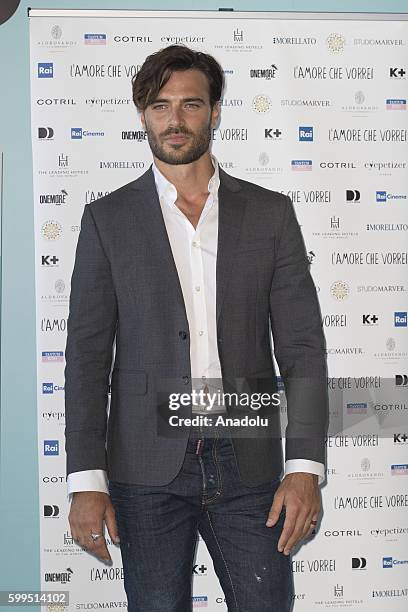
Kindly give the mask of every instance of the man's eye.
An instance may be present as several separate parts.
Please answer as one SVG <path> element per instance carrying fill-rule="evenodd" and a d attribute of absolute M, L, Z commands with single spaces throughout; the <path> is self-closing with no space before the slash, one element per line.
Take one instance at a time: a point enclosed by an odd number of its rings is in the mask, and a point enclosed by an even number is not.
<path fill-rule="evenodd" d="M 196 103 L 187 103 L 186 106 L 192 108 L 199 108 L 199 105 Z"/>
<path fill-rule="evenodd" d="M 155 105 L 153 106 L 153 110 L 160 110 L 164 108 L 165 108 L 167 107 L 163 104 L 159 104 L 161 105 Z"/>

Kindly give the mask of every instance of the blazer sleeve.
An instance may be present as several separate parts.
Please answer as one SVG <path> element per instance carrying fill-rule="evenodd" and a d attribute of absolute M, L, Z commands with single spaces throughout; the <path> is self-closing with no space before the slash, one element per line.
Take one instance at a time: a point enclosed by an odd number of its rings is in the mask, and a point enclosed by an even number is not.
<path fill-rule="evenodd" d="M 290 197 L 284 196 L 284 209 L 281 227 L 277 240 L 275 269 L 270 292 L 270 315 L 275 354 L 286 390 L 288 423 L 285 435 L 285 460 L 304 459 L 325 463 L 325 442 L 328 424 L 328 404 L 326 350 L 320 310 L 315 287 L 309 271 L 309 264 L 304 243 Z"/>
<path fill-rule="evenodd" d="M 113 345 L 117 324 L 118 311 L 110 264 L 102 244 L 91 208 L 87 203 L 83 213 L 72 276 L 67 333 L 65 377 L 65 444 L 67 459 L 67 474 L 78 471 L 96 469 L 106 470 L 106 452 L 107 406 Z"/>

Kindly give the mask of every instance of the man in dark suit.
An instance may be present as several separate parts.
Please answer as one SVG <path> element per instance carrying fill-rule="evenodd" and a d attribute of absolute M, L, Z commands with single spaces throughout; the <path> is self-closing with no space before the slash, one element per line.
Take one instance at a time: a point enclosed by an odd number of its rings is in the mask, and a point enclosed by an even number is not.
<path fill-rule="evenodd" d="M 293 593 L 289 553 L 297 542 L 311 533 L 320 513 L 319 481 L 324 479 L 324 441 L 327 424 L 327 390 L 324 340 L 319 307 L 298 223 L 289 197 L 225 174 L 209 151 L 212 132 L 219 122 L 223 79 L 222 69 L 213 57 L 175 44 L 149 56 L 133 81 L 133 96 L 155 160 L 151 168 L 138 179 L 84 208 L 72 279 L 65 370 L 67 475 L 69 492 L 73 494 L 69 518 L 74 539 L 99 559 L 111 561 L 103 534 L 104 522 L 114 542 L 120 541 L 129 611 L 184 612 L 191 609 L 191 574 L 198 530 L 207 544 L 230 611 L 285 612 L 291 608 Z M 272 332 L 275 355 L 285 384 L 287 407 L 285 474 L 281 482 L 282 456 L 278 406 L 270 404 L 252 410 L 219 400 L 211 405 L 212 426 L 206 429 L 199 418 L 210 413 L 208 404 L 192 400 L 180 414 L 197 419 L 173 435 L 169 425 L 172 412 L 160 398 L 196 392 L 208 399 L 211 390 L 248 392 L 252 399 L 277 392 L 271 345 Z M 217 428 L 214 418 L 247 414 L 261 418 L 252 426 Z M 111 385 L 110 414 L 106 407 Z"/>

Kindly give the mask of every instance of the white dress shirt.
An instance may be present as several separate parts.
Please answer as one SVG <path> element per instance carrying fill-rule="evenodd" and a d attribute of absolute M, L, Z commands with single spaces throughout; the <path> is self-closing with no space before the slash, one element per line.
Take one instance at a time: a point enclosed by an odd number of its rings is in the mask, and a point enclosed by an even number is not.
<path fill-rule="evenodd" d="M 216 315 L 216 269 L 218 234 L 218 204 L 219 172 L 217 160 L 212 156 L 214 172 L 208 184 L 209 193 L 196 228 L 192 224 L 176 205 L 177 191 L 173 184 L 168 181 L 153 162 L 153 172 L 163 217 L 179 278 L 185 304 L 190 333 L 190 354 L 192 387 L 211 393 L 222 389 L 222 377 L 217 342 Z M 108 484 L 106 472 L 100 469 L 75 472 L 67 475 L 68 494 L 79 491 L 98 491 L 108 493 Z M 285 462 L 285 475 L 296 472 L 306 472 L 319 475 L 319 485 L 325 478 L 324 464 L 318 462 L 301 459 L 293 459 Z M 199 413 L 206 410 L 205 406 L 193 406 L 193 413 Z M 212 412 L 225 412 L 225 407 L 215 405 Z M 214 386 L 220 380 L 220 385 Z"/>

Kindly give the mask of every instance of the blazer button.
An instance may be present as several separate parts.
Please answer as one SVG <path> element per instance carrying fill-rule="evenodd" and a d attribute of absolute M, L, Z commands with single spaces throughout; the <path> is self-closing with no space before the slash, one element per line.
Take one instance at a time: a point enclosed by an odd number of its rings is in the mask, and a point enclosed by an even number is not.
<path fill-rule="evenodd" d="M 185 340 L 187 337 L 187 333 L 185 331 L 181 330 L 180 332 L 179 330 L 179 335 L 180 339 Z"/>
<path fill-rule="evenodd" d="M 189 380 L 189 376 L 183 376 L 182 379 L 184 383 L 184 384 L 188 384 L 190 379 Z"/>

